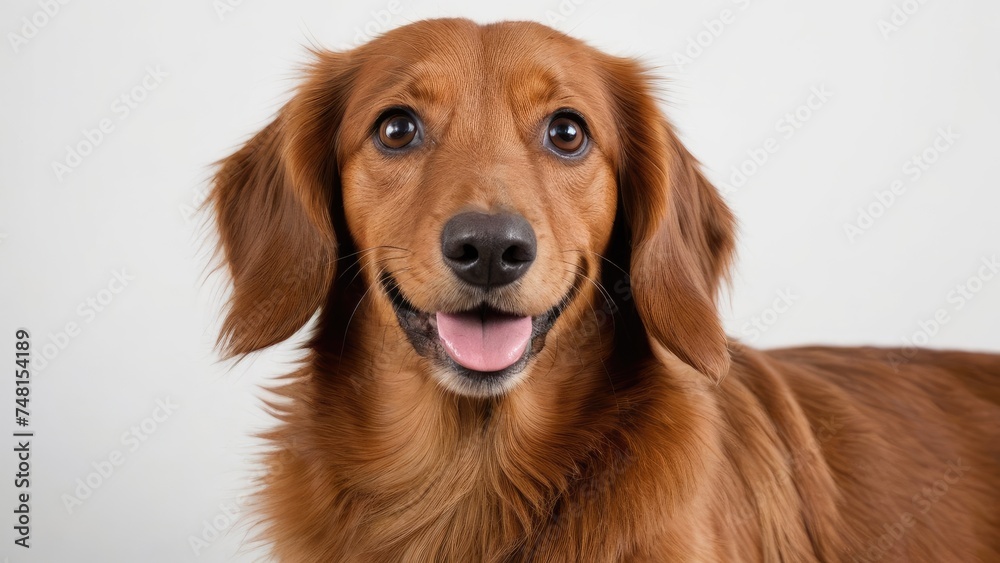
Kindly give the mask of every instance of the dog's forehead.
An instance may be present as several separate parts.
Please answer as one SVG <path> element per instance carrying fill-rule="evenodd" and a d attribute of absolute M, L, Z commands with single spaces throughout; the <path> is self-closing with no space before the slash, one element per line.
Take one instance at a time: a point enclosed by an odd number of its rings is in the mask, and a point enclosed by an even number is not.
<path fill-rule="evenodd" d="M 399 28 L 364 46 L 359 54 L 367 65 L 375 69 L 360 95 L 368 99 L 372 97 L 410 99 L 448 105 L 453 105 L 469 99 L 483 100 L 500 96 L 508 106 L 535 106 L 579 96 L 595 96 L 600 90 L 601 79 L 597 65 L 591 64 L 595 51 L 583 43 L 545 26 L 531 22 L 508 22 L 480 25 L 464 20 L 431 20 Z"/>

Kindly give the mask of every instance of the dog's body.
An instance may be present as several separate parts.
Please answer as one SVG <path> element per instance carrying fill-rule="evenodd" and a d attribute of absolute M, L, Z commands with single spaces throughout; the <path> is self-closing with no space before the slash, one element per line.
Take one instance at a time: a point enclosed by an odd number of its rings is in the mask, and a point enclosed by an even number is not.
<path fill-rule="evenodd" d="M 480 26 L 461 20 L 439 20 L 408 25 L 348 54 L 321 53 L 305 86 L 277 119 L 223 165 L 212 200 L 235 288 L 223 343 L 236 356 L 285 340 L 320 309 L 306 364 L 275 392 L 279 426 L 266 435 L 274 443 L 260 505 L 277 558 L 286 561 L 1000 561 L 1000 355 L 821 347 L 759 352 L 726 340 L 712 302 L 733 248 L 733 217 L 659 113 L 641 69 L 628 60 L 609 57 L 535 23 Z"/>
<path fill-rule="evenodd" d="M 766 352 L 737 348 L 733 368 L 719 387 L 681 363 L 640 362 L 604 372 L 599 363 L 574 373 L 585 380 L 568 394 L 557 394 L 560 385 L 540 385 L 487 407 L 428 387 L 417 372 L 402 363 L 379 374 L 369 373 L 371 351 L 344 358 L 350 365 L 339 378 L 317 377 L 308 371 L 283 393 L 292 400 L 285 424 L 269 436 L 281 449 L 272 456 L 264 503 L 281 561 L 868 561 L 998 561 L 1000 516 L 997 386 L 1000 358 L 994 355 L 922 351 L 896 373 L 886 369 L 886 349 L 805 348 Z M 385 387 L 374 382 L 391 373 Z"/>

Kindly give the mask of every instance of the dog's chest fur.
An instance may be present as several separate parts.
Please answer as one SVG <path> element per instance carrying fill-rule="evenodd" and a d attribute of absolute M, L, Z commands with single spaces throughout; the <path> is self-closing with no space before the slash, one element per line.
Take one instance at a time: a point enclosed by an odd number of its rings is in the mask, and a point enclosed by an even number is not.
<path fill-rule="evenodd" d="M 295 400 L 284 424 L 268 437 L 282 448 L 269 456 L 270 476 L 262 497 L 262 513 L 270 515 L 270 535 L 293 538 L 276 546 L 283 560 L 311 561 L 309 554 L 328 553 L 333 560 L 414 561 L 608 561 L 620 559 L 643 524 L 643 511 L 662 510 L 668 491 L 655 483 L 640 494 L 621 494 L 638 486 L 633 475 L 645 464 L 616 426 L 622 422 L 621 408 L 609 405 L 588 414 L 591 420 L 573 419 L 571 404 L 532 405 L 530 414 L 500 404 L 489 405 L 448 397 L 445 405 L 415 390 L 410 409 L 387 406 L 363 412 L 347 413 L 304 400 Z M 328 380 L 313 378 L 299 381 L 283 392 L 292 396 L 329 396 Z M 344 384 L 346 378 L 336 381 L 337 393 L 378 391 Z M 329 441 L 316 443 L 318 434 Z"/>

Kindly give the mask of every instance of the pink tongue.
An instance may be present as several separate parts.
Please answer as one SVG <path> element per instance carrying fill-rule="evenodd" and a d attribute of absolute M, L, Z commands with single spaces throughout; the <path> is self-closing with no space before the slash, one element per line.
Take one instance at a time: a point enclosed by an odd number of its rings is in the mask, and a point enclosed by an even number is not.
<path fill-rule="evenodd" d="M 479 312 L 452 314 L 438 312 L 436 316 L 440 341 L 451 358 L 462 366 L 472 370 L 490 372 L 505 369 L 517 361 L 523 354 L 531 337 L 532 323 L 530 316 L 520 317 L 487 313 L 485 320 Z"/>

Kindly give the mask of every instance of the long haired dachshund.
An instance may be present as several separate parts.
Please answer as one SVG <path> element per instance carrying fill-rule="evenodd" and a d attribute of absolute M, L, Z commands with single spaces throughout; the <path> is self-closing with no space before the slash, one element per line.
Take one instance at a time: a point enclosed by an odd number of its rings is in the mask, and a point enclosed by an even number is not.
<path fill-rule="evenodd" d="M 888 349 L 815 347 L 758 352 L 726 337 L 714 302 L 734 249 L 734 217 L 658 109 L 650 76 L 637 62 L 607 55 L 538 23 L 483 24 L 453 19 L 415 22 L 345 53 L 318 52 L 304 82 L 271 123 L 220 165 L 211 202 L 233 290 L 220 341 L 227 355 L 238 357 L 280 343 L 317 316 L 304 363 L 279 386 L 269 403 L 277 416 L 258 505 L 265 538 L 281 561 L 533 561 L 1000 562 L 1000 355 L 922 350 L 897 357 Z"/>

